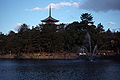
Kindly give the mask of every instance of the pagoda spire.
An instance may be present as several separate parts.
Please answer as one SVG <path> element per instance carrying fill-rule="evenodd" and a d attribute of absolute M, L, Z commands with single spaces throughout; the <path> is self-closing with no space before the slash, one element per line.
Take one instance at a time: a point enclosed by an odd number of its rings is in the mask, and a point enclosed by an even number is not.
<path fill-rule="evenodd" d="M 51 17 L 51 6 L 50 4 L 49 11 L 49 17 Z"/>
<path fill-rule="evenodd" d="M 47 19 L 41 20 L 41 22 L 45 22 L 45 24 L 55 24 L 55 22 L 59 22 L 59 20 L 54 19 L 51 15 L 51 8 L 52 10 L 51 6 L 50 4 L 48 11 L 49 9 L 49 17 L 45 18 Z"/>

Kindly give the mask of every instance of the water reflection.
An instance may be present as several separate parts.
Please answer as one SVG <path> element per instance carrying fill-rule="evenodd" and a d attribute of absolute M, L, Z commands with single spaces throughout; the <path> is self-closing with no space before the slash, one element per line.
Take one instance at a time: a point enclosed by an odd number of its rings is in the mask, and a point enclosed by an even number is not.
<path fill-rule="evenodd" d="M 79 60 L 0 60 L 0 79 L 3 80 L 120 80 L 120 63 L 116 63 L 112 61 L 104 61 L 106 60 L 92 62 Z"/>

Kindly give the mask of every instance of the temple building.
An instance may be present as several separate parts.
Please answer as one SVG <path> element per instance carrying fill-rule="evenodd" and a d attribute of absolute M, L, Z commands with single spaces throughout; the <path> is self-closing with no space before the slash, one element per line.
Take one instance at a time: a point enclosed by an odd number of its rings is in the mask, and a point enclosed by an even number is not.
<path fill-rule="evenodd" d="M 49 24 L 55 24 L 55 22 L 59 22 L 59 20 L 54 19 L 51 15 L 51 5 L 49 8 L 49 17 L 45 18 L 47 19 L 41 20 L 42 23 Z"/>

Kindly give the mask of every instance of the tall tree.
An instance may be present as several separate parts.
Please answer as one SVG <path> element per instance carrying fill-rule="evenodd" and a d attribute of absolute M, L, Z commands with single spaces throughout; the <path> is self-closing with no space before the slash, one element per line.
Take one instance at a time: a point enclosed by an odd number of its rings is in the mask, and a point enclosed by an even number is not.
<path fill-rule="evenodd" d="M 21 33 L 27 31 L 29 29 L 27 24 L 22 24 L 20 28 L 18 29 L 18 33 Z"/>
<path fill-rule="evenodd" d="M 87 13 L 83 13 L 80 18 L 81 18 L 82 21 L 81 22 L 85 24 L 90 24 L 88 23 L 93 24 L 93 20 L 92 22 L 93 18 L 92 15 Z"/>
<path fill-rule="evenodd" d="M 103 26 L 100 22 L 97 26 L 97 32 L 100 33 L 104 31 Z"/>

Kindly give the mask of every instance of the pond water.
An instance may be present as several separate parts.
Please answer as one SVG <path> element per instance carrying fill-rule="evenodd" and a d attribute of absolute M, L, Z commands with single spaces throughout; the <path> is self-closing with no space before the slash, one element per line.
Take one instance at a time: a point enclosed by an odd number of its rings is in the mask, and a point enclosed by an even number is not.
<path fill-rule="evenodd" d="M 108 60 L 99 60 L 91 62 L 90 61 L 80 60 L 0 60 L 0 80 L 120 80 L 120 63 Z"/>

